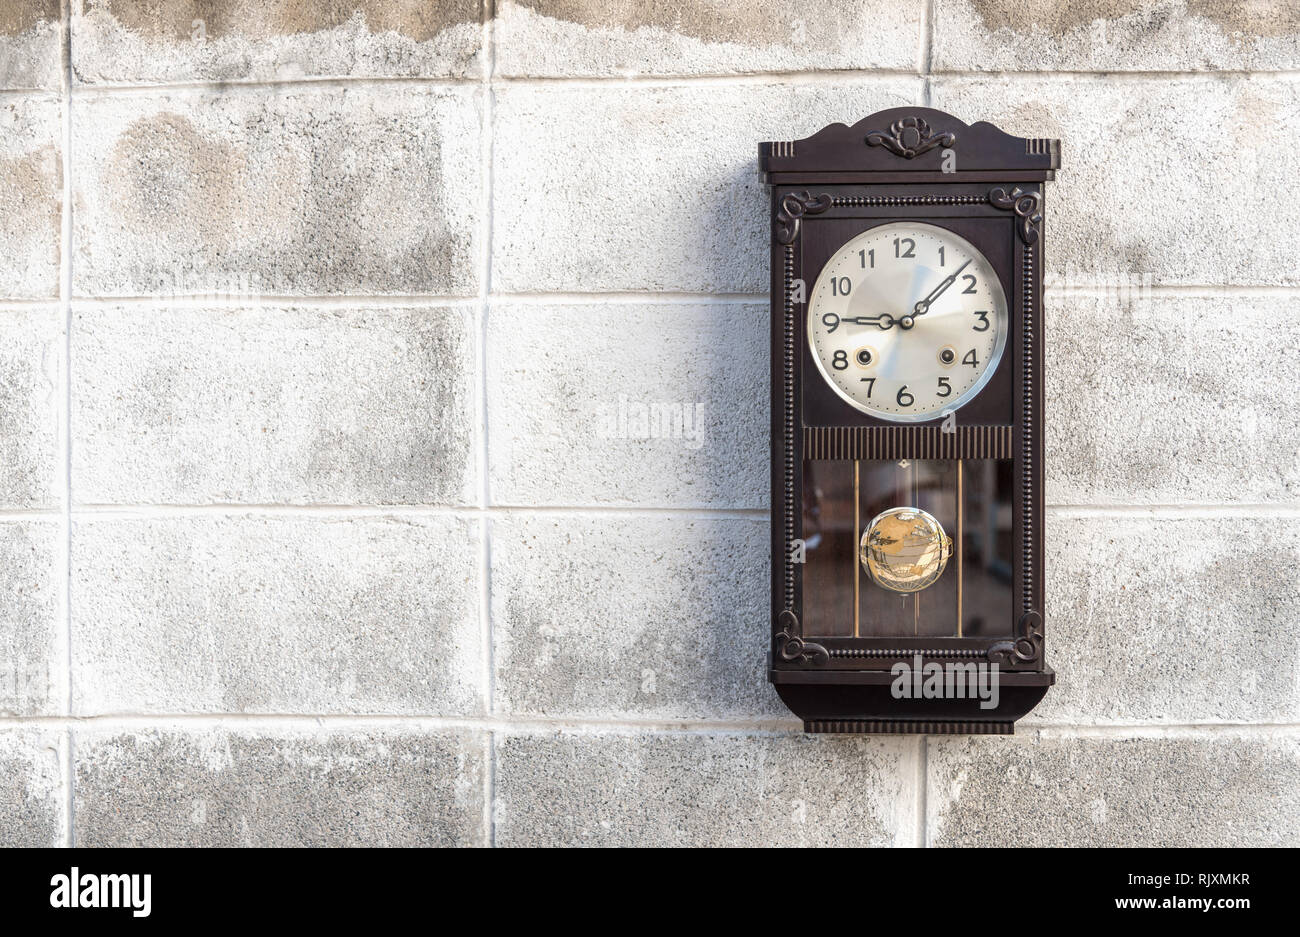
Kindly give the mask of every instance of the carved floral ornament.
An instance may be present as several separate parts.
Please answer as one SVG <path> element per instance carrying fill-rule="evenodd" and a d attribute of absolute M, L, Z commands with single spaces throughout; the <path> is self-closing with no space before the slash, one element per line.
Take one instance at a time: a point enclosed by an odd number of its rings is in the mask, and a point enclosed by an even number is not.
<path fill-rule="evenodd" d="M 787 608 L 780 613 L 777 620 L 783 629 L 775 635 L 775 644 L 782 659 L 803 663 L 826 664 L 830 658 L 829 652 L 821 645 L 806 641 L 800 636 L 801 628 L 797 614 L 791 609 Z"/>
<path fill-rule="evenodd" d="M 999 642 L 989 648 L 987 654 L 988 660 L 1001 664 L 1031 663 L 1040 659 L 1044 640 L 1042 614 L 1031 609 L 1021 616 L 1019 624 L 1020 636 L 1013 641 Z"/>
<path fill-rule="evenodd" d="M 1017 187 L 1012 189 L 1009 193 L 1002 188 L 995 188 L 988 193 L 989 203 L 1000 209 L 1013 211 L 1021 221 L 1020 232 L 1025 244 L 1034 244 L 1037 240 L 1042 217 L 1040 209 L 1041 195 L 1037 192 L 1025 192 Z"/>
<path fill-rule="evenodd" d="M 818 214 L 830 208 L 832 204 L 832 196 L 824 193 L 814 197 L 808 191 L 787 194 L 782 199 L 777 213 L 775 237 L 779 244 L 791 244 L 797 238 L 800 228 L 800 219 L 806 214 Z"/>
<path fill-rule="evenodd" d="M 920 117 L 904 117 L 890 125 L 889 132 L 879 131 L 871 131 L 864 137 L 868 146 L 882 146 L 897 155 L 907 159 L 911 159 L 936 147 L 953 147 L 956 142 L 956 136 L 953 132 L 932 133 L 927 121 Z"/>

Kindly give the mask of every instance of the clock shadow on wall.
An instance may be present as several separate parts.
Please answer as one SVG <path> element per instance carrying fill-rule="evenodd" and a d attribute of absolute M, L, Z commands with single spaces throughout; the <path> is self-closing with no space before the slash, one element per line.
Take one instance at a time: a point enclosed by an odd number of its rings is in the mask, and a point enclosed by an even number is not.
<path fill-rule="evenodd" d="M 933 108 L 884 110 L 850 126 L 835 124 L 804 140 L 760 144 L 760 165 L 771 196 L 773 595 L 770 677 L 782 699 L 813 732 L 1007 733 L 1043 696 L 1055 678 L 1043 651 L 1042 297 L 1044 184 L 1059 166 L 1058 141 L 1014 137 L 985 122 L 970 126 Z"/>

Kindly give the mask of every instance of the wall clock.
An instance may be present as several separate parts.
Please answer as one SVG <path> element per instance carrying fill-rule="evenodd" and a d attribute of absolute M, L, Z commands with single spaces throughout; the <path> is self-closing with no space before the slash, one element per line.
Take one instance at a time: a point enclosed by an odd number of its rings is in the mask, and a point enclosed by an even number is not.
<path fill-rule="evenodd" d="M 770 680 L 809 732 L 1007 733 L 1045 694 L 1055 677 L 1044 656 L 1042 495 L 1042 286 L 1045 186 L 1059 166 L 1059 141 L 1014 137 L 985 122 L 967 124 L 938 110 L 908 107 L 879 112 L 853 125 L 834 124 L 803 140 L 760 143 L 760 166 L 771 195 L 773 600 Z"/>

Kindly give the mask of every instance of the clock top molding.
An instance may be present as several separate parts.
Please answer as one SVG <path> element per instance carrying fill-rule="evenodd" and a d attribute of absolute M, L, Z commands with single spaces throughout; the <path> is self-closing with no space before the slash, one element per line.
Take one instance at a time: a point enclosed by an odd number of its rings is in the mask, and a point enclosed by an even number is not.
<path fill-rule="evenodd" d="M 922 107 L 899 107 L 878 112 L 851 125 L 835 123 L 801 140 L 759 143 L 759 165 L 766 183 L 776 186 L 786 185 L 915 182 L 1045 181 L 1054 179 L 1060 160 L 1060 143 L 1057 139 L 1016 137 L 984 121 L 969 125 L 943 111 Z"/>

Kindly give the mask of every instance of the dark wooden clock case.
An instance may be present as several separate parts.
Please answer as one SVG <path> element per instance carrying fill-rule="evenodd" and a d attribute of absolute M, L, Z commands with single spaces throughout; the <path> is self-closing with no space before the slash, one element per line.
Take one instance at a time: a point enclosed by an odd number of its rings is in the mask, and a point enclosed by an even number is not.
<path fill-rule="evenodd" d="M 1059 166 L 1059 140 L 1015 138 L 984 121 L 970 126 L 941 111 L 916 106 L 881 111 L 851 126 L 836 123 L 801 141 L 760 143 L 760 168 L 771 195 L 772 639 L 769 675 L 780 696 L 811 732 L 1005 733 L 1043 698 L 1055 675 L 1045 661 L 1043 604 L 1042 301 L 1044 186 Z M 792 547 L 801 536 L 804 462 L 810 459 L 960 459 L 1013 459 L 1012 614 L 1004 637 L 805 637 L 803 630 L 803 576 Z M 998 273 L 1007 299 L 1009 334 L 1002 360 L 980 395 L 955 412 L 955 432 L 943 432 L 941 419 L 908 425 L 880 420 L 846 405 L 824 382 L 811 358 L 797 283 L 803 281 L 805 300 L 823 265 L 853 236 L 875 225 L 909 219 L 946 227 L 978 246 Z M 917 653 L 926 661 L 998 663 L 1001 699 L 996 709 L 984 710 L 975 699 L 894 699 L 890 692 L 893 664 L 912 661 Z"/>

